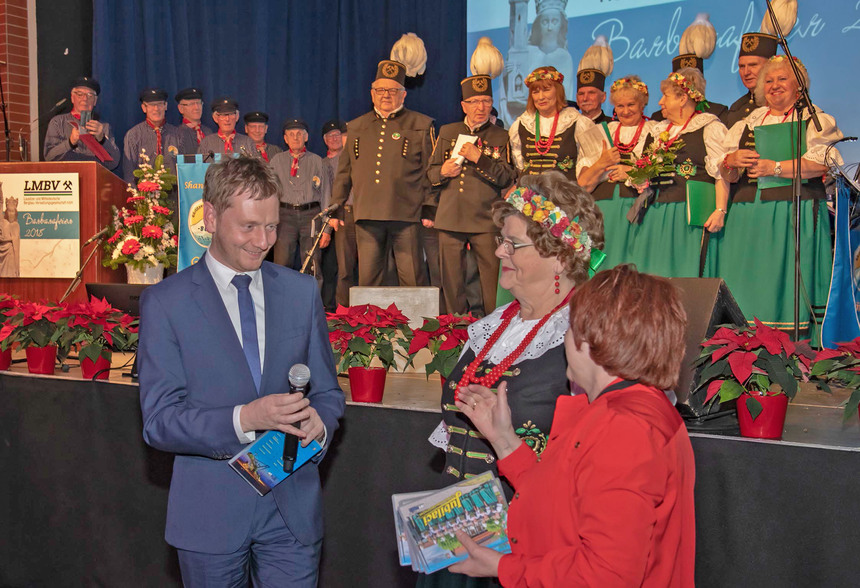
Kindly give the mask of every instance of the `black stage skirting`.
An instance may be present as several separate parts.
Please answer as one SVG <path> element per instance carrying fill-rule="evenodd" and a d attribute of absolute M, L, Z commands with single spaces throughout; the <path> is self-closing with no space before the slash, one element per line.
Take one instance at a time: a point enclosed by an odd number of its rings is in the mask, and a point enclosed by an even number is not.
<path fill-rule="evenodd" d="M 0 375 L 0 463 L 4 472 L 0 527 L 0 586 L 180 586 L 176 553 L 162 540 L 172 457 L 148 448 L 142 441 L 137 386 Z M 696 578 L 698 586 L 857 586 L 856 558 L 860 541 L 860 509 L 857 452 L 699 436 L 693 438 L 697 469 L 696 500 L 697 535 Z M 323 469 L 326 512 L 326 532 L 321 579 L 321 587 L 414 586 L 415 574 L 398 566 L 389 495 L 437 486 L 443 455 L 425 441 L 440 417 L 433 413 L 350 405 Z"/>

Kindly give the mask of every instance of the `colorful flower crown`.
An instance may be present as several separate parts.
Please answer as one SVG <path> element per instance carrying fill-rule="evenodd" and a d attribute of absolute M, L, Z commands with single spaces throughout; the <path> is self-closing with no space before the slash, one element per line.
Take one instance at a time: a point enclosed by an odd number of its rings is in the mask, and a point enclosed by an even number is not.
<path fill-rule="evenodd" d="M 614 92 L 625 89 L 632 89 L 640 92 L 647 96 L 649 94 L 647 86 L 643 81 L 628 77 L 617 79 L 610 88 L 610 92 Z"/>
<path fill-rule="evenodd" d="M 706 99 L 703 94 L 693 86 L 691 82 L 683 75 L 677 72 L 674 72 L 669 75 L 668 79 L 682 88 L 685 92 L 694 102 L 698 103 L 702 102 Z"/>
<path fill-rule="evenodd" d="M 602 251 L 592 248 L 592 240 L 585 230 L 578 224 L 578 216 L 571 220 L 565 212 L 551 201 L 543 196 L 526 187 L 519 186 L 506 197 L 506 201 L 524 215 L 548 230 L 554 236 L 574 249 L 580 258 L 589 262 L 589 275 L 593 275 L 605 259 L 605 255 Z"/>
<path fill-rule="evenodd" d="M 559 72 L 554 68 L 550 67 L 541 67 L 536 69 L 528 75 L 525 81 L 526 86 L 529 87 L 535 82 L 543 80 L 547 80 L 559 83 L 560 85 L 564 80 L 564 75 Z"/>

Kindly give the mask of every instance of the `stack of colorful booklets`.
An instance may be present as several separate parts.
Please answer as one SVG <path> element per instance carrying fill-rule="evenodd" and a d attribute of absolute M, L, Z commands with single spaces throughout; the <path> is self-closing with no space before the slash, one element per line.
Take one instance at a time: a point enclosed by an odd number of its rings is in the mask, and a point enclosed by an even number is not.
<path fill-rule="evenodd" d="M 400 560 L 400 564 L 428 574 L 447 567 L 468 557 L 465 549 L 457 539 L 455 532 L 459 530 L 469 534 L 478 544 L 508 554 L 510 549 L 506 531 L 507 502 L 499 480 L 491 471 L 440 490 L 395 494 L 392 499 Z"/>

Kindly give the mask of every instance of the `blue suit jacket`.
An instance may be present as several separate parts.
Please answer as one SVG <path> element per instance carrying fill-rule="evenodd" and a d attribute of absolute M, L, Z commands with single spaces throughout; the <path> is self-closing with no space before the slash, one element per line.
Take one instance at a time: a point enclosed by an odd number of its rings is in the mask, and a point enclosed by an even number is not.
<path fill-rule="evenodd" d="M 225 461 L 242 449 L 232 425 L 233 406 L 253 401 L 258 397 L 241 345 L 204 260 L 144 291 L 141 301 L 141 320 L 139 354 L 140 389 L 145 441 L 154 448 L 176 454 L 168 506 L 165 540 L 178 548 L 209 553 L 230 553 L 238 549 L 248 535 L 258 495 Z M 305 363 L 312 372 L 307 396 L 326 426 L 330 441 L 345 407 L 344 395 L 338 384 L 323 311 L 315 279 L 267 262 L 262 267 L 265 302 L 265 354 L 260 395 L 289 392 L 288 371 L 296 363 Z M 320 540 L 323 532 L 320 480 L 316 463 L 308 463 L 271 491 L 291 532 L 305 545 Z"/>

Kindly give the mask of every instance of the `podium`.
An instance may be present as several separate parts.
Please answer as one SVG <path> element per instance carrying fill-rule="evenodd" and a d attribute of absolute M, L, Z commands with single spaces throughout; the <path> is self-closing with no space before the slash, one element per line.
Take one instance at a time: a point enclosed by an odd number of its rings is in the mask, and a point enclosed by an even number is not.
<path fill-rule="evenodd" d="M 127 185 L 123 180 L 96 162 L 65 161 L 61 162 L 18 162 L 0 163 L 0 174 L 69 173 L 78 173 L 79 182 L 80 240 L 81 244 L 111 222 L 111 205 L 122 207 L 127 201 Z M 0 291 L 17 295 L 23 300 L 36 300 L 45 299 L 56 301 L 62 296 L 71 281 L 70 278 L 3 278 L 0 282 Z M 82 273 L 82 282 L 67 300 L 72 301 L 86 301 L 86 293 L 83 284 L 89 282 L 106 282 L 123 283 L 126 279 L 124 271 L 106 268 L 101 265 L 103 252 L 98 251 Z M 91 247 L 98 247 L 97 242 L 87 246 L 79 257 L 78 264 L 84 261 Z"/>

